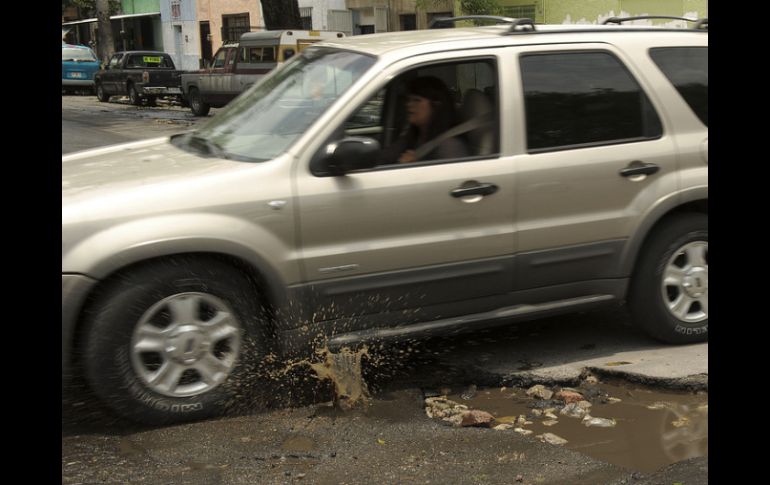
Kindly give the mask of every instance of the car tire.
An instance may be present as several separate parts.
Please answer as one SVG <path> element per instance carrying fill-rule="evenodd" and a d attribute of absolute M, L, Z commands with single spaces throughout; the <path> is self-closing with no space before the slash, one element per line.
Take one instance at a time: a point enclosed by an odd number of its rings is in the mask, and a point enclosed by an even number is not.
<path fill-rule="evenodd" d="M 629 306 L 635 323 L 653 337 L 664 342 L 679 344 L 707 341 L 708 337 L 708 216 L 701 213 L 686 213 L 670 217 L 659 226 L 644 245 L 634 273 L 629 291 Z"/>
<path fill-rule="evenodd" d="M 122 417 L 146 424 L 165 424 L 205 418 L 221 414 L 236 404 L 236 396 L 252 395 L 258 388 L 259 377 L 253 374 L 256 364 L 268 353 L 267 320 L 248 276 L 217 260 L 178 258 L 143 266 L 114 278 L 100 293 L 89 311 L 82 360 L 87 380 L 98 397 Z"/>
<path fill-rule="evenodd" d="M 103 87 L 101 83 L 97 83 L 95 87 L 96 95 L 97 99 L 101 102 L 109 102 L 110 98 L 110 96 L 105 92 Z"/>
<path fill-rule="evenodd" d="M 129 103 L 135 106 L 140 106 L 142 103 L 142 99 L 135 87 L 134 84 L 129 84 L 127 88 L 127 92 L 129 99 Z"/>
<path fill-rule="evenodd" d="M 198 88 L 190 88 L 189 93 L 189 102 L 192 113 L 196 116 L 207 116 L 210 110 L 210 105 L 202 101 Z"/>

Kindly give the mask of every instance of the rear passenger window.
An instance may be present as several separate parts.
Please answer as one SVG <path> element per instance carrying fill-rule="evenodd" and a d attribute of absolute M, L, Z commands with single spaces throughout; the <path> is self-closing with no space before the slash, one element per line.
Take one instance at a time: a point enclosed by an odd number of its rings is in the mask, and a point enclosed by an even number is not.
<path fill-rule="evenodd" d="M 627 69 L 615 56 L 606 52 L 577 52 L 525 55 L 520 58 L 525 103 L 528 152 L 537 152 L 579 147 L 632 142 L 658 138 L 662 133 L 661 123 L 648 98 Z"/>
<path fill-rule="evenodd" d="M 656 64 L 677 90 L 704 125 L 708 126 L 708 47 L 676 47 L 674 48 L 655 48 L 650 50 L 650 56 Z"/>

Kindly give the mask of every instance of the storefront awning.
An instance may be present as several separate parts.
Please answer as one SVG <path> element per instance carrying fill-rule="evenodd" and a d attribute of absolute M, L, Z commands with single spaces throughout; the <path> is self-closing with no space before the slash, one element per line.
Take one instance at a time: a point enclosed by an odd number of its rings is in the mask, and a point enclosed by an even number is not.
<path fill-rule="evenodd" d="M 143 17 L 156 16 L 160 16 L 161 12 L 154 12 L 150 13 L 128 14 L 111 16 L 109 20 L 118 20 L 122 19 Z M 98 18 L 89 18 L 89 19 L 67 22 L 63 22 L 62 26 L 74 25 L 88 23 L 97 22 Z"/>

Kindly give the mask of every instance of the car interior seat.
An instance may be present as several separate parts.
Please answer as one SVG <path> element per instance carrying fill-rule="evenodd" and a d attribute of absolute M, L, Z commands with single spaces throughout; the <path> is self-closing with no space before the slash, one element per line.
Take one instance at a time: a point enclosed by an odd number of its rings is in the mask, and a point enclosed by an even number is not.
<path fill-rule="evenodd" d="M 466 139 L 468 147 L 472 155 L 487 155 L 495 152 L 495 134 L 493 114 L 493 106 L 488 96 L 479 90 L 471 88 L 466 91 L 464 95 L 460 113 L 463 122 L 469 122 L 475 120 L 473 127 L 466 134 Z"/>

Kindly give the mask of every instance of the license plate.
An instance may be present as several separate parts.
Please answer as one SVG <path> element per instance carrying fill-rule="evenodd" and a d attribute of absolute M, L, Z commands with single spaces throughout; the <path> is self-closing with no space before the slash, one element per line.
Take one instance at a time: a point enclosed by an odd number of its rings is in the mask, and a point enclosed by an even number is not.
<path fill-rule="evenodd" d="M 69 78 L 85 78 L 84 73 L 80 72 L 71 72 L 67 74 Z"/>

